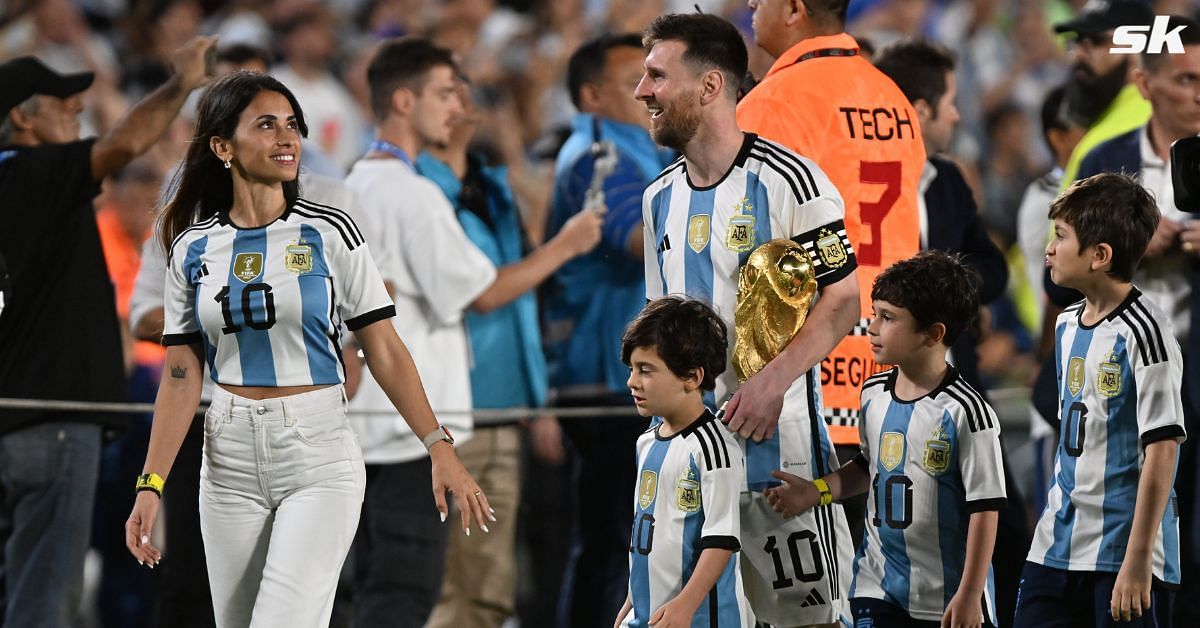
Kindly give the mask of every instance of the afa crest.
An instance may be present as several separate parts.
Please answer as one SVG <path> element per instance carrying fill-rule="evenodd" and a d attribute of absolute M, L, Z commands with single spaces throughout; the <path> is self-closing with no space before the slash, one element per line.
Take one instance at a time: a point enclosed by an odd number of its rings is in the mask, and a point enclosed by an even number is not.
<path fill-rule="evenodd" d="M 737 204 L 734 209 L 736 213 L 731 217 L 727 229 L 725 246 L 729 250 L 736 253 L 748 252 L 753 250 L 755 243 L 754 232 L 756 221 L 753 211 L 753 206 L 747 198 L 742 198 Z"/>
<path fill-rule="evenodd" d="M 886 432 L 881 436 L 880 446 L 879 459 L 884 468 L 888 471 L 892 471 L 901 463 L 904 458 L 905 450 L 905 438 L 904 434 L 896 432 Z"/>
<path fill-rule="evenodd" d="M 690 513 L 698 511 L 701 506 L 701 487 L 692 468 L 689 466 L 687 470 L 679 479 L 676 486 L 676 504 L 679 509 L 684 512 Z"/>
<path fill-rule="evenodd" d="M 233 274 L 240 280 L 245 283 L 249 283 L 259 277 L 262 273 L 263 259 L 263 254 L 258 252 L 242 253 L 236 255 L 233 264 Z"/>
<path fill-rule="evenodd" d="M 839 268 L 845 264 L 848 260 L 848 256 L 841 237 L 828 229 L 822 229 L 818 234 L 816 244 L 817 250 L 823 264 L 829 268 L 834 269 Z"/>
<path fill-rule="evenodd" d="M 638 501 L 639 505 L 643 510 L 648 508 L 654 503 L 657 493 L 657 475 L 654 471 L 648 470 L 643 470 L 639 482 Z"/>
<path fill-rule="evenodd" d="M 1067 371 L 1067 386 L 1072 395 L 1079 395 L 1082 389 L 1084 380 L 1085 360 L 1081 357 L 1072 357 L 1069 361 Z"/>
<path fill-rule="evenodd" d="M 926 441 L 922 459 L 922 465 L 931 475 L 939 475 L 949 470 L 951 458 L 951 447 L 948 436 L 943 426 L 939 424 L 930 435 L 930 439 Z"/>
<path fill-rule="evenodd" d="M 285 252 L 285 268 L 289 271 L 299 274 L 311 272 L 313 267 L 312 250 L 312 246 L 301 242 L 297 242 L 286 247 Z"/>
<path fill-rule="evenodd" d="M 1099 393 L 1107 397 L 1114 397 L 1120 395 L 1122 388 L 1122 368 L 1115 354 L 1111 352 L 1105 356 L 1105 361 L 1101 363 L 1098 370 L 1097 383 L 1097 388 Z"/>
<path fill-rule="evenodd" d="M 699 214 L 690 217 L 688 225 L 688 245 L 695 253 L 699 253 L 708 245 L 711 235 L 711 217 L 707 214 Z"/>

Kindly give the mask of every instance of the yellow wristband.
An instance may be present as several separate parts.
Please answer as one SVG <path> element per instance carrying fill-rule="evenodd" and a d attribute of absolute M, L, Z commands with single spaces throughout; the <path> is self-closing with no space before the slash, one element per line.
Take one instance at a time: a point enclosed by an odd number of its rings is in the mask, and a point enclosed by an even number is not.
<path fill-rule="evenodd" d="M 157 494 L 161 499 L 166 481 L 161 476 L 156 473 L 146 473 L 138 476 L 135 486 L 135 492 L 147 491 L 152 491 Z"/>
<path fill-rule="evenodd" d="M 826 481 L 821 478 L 813 479 L 813 486 L 819 491 L 820 497 L 818 505 L 823 506 L 830 505 L 833 501 L 833 497 L 830 489 Z"/>

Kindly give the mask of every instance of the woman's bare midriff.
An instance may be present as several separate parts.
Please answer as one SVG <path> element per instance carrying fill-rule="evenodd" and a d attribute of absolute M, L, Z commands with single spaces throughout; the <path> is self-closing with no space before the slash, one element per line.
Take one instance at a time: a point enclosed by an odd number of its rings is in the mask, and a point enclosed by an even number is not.
<path fill-rule="evenodd" d="M 258 400 L 290 396 L 327 388 L 330 385 L 314 385 L 271 387 L 241 386 L 218 384 L 222 389 L 240 397 Z"/>

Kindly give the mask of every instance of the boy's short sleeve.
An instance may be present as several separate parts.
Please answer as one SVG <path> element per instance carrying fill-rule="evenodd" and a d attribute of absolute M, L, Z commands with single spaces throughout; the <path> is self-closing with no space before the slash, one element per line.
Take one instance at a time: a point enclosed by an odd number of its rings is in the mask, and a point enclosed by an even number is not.
<path fill-rule="evenodd" d="M 715 548 L 740 551 L 740 496 L 746 480 L 742 450 L 719 424 L 710 423 L 700 429 L 710 429 L 715 433 L 717 444 L 721 446 L 721 452 L 711 452 L 707 459 L 702 453 L 693 456 L 693 463 L 699 471 L 702 508 L 705 516 L 699 545 L 703 548 Z"/>
<path fill-rule="evenodd" d="M 959 413 L 957 425 L 960 475 L 964 487 L 967 510 L 971 513 L 1003 509 L 1006 504 L 1006 493 L 999 437 L 1000 430 L 998 417 L 989 405 L 977 396 L 968 400 L 968 405 L 974 406 Z"/>
<path fill-rule="evenodd" d="M 1182 369 L 1183 361 L 1179 345 L 1169 328 L 1158 327 L 1165 333 L 1157 334 L 1153 333 L 1141 337 L 1146 346 L 1132 346 L 1128 353 L 1128 360 L 1132 366 L 1137 408 L 1138 432 L 1142 448 L 1159 440 L 1173 439 L 1181 444 L 1186 438 L 1182 401 Z M 1137 344 L 1140 340 L 1134 339 L 1131 344 Z"/>

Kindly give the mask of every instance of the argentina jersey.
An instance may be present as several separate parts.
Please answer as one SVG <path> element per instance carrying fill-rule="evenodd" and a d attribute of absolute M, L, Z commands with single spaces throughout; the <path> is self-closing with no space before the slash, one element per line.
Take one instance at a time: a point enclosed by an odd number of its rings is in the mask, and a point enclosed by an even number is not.
<path fill-rule="evenodd" d="M 1150 443 L 1171 438 L 1181 443 L 1185 437 L 1181 395 L 1182 356 L 1167 315 L 1134 287 L 1127 298 L 1109 315 L 1090 327 L 1082 322 L 1085 301 L 1067 307 L 1056 321 L 1055 343 L 1061 429 L 1053 479 L 1044 510 L 1037 524 L 1028 561 L 1063 570 L 1118 572 L 1123 561 L 1133 521 L 1144 448 Z M 1177 585 L 1180 581 L 1180 557 L 1178 507 L 1173 488 L 1153 544 L 1152 574 L 1161 581 Z"/>
<path fill-rule="evenodd" d="M 870 377 L 861 389 L 860 454 L 853 461 L 865 467 L 871 479 L 865 533 L 856 555 L 850 597 L 877 599 L 903 608 L 913 618 L 924 621 L 939 621 L 959 586 L 964 571 L 969 518 L 972 513 L 1004 509 L 1006 498 L 999 439 L 1000 424 L 992 408 L 950 366 L 942 382 L 928 394 L 912 402 L 899 399 L 895 393 L 896 369 Z M 989 566 L 983 602 L 986 619 L 996 626 L 994 576 Z"/>
<path fill-rule="evenodd" d="M 670 294 L 683 294 L 709 303 L 733 330 L 739 270 L 755 247 L 775 238 L 789 238 L 799 243 L 809 252 L 819 289 L 848 277 L 857 266 L 843 223 L 844 209 L 842 197 L 818 165 L 773 142 L 746 133 L 742 148 L 729 171 L 719 183 L 700 189 L 691 184 L 684 159 L 676 160 L 644 191 L 643 207 L 647 300 Z M 773 438 L 747 443 L 747 481 L 749 490 L 759 490 L 777 484 L 769 472 L 783 468 L 809 479 L 834 470 L 832 445 L 820 413 L 819 364 L 808 373 L 796 381 L 786 394 L 778 428 Z M 706 403 L 715 406 L 737 389 L 735 370 L 730 368 L 717 378 L 715 396 L 706 396 Z M 734 348 L 730 343 L 729 359 Z"/>
<path fill-rule="evenodd" d="M 344 211 L 300 199 L 266 227 L 241 228 L 231 223 L 224 212 L 197 223 L 180 234 L 172 244 L 166 281 L 164 345 L 202 343 L 213 382 L 236 386 L 265 386 L 332 385 L 345 381 L 340 351 L 341 324 L 353 331 L 378 320 L 394 317 L 394 307 L 359 229 Z"/>
<path fill-rule="evenodd" d="M 662 422 L 644 433 L 637 442 L 638 482 L 635 491 L 633 530 L 630 541 L 630 599 L 633 607 L 622 625 L 629 628 L 646 628 L 653 612 L 677 596 L 691 577 L 702 552 L 706 547 L 734 551 L 718 580 L 696 612 L 691 625 L 697 628 L 752 628 L 756 623 L 747 603 L 739 574 L 740 526 L 739 503 L 744 465 L 736 439 L 708 411 L 686 428 L 668 438 L 659 436 Z"/>

